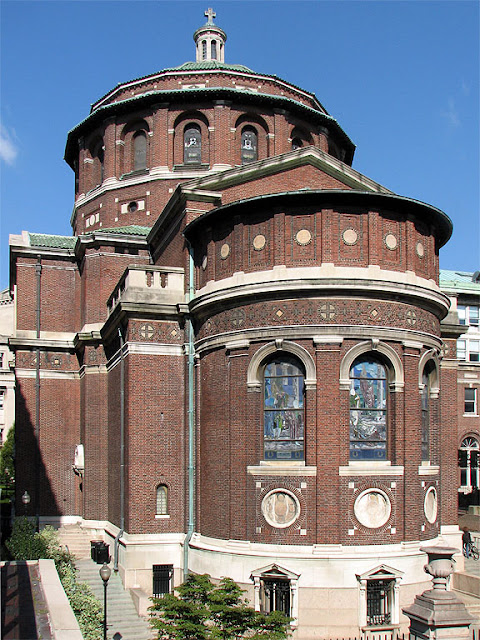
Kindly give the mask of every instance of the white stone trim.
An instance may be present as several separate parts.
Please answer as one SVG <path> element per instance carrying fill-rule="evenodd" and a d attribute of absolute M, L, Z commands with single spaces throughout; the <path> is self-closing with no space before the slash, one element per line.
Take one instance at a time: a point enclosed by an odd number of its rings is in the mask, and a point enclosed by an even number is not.
<path fill-rule="evenodd" d="M 247 474 L 254 476 L 275 476 L 286 477 L 299 476 L 301 477 L 306 476 L 315 477 L 317 474 L 317 467 L 307 466 L 303 463 L 279 462 L 263 462 L 257 466 L 247 466 Z"/>
<path fill-rule="evenodd" d="M 263 383 L 263 372 L 261 369 L 261 362 L 270 355 L 279 351 L 290 353 L 298 357 L 305 367 L 306 372 L 305 383 L 306 387 L 316 387 L 316 367 L 313 359 L 306 349 L 293 342 L 281 339 L 278 339 L 260 348 L 253 356 L 250 361 L 247 373 L 247 387 L 250 389 L 260 389 Z"/>
<path fill-rule="evenodd" d="M 137 342 L 128 342 L 126 345 L 125 355 L 132 354 L 152 355 L 173 356 L 183 356 L 184 354 L 183 345 L 164 344 Z"/>
<path fill-rule="evenodd" d="M 418 475 L 421 476 L 435 476 L 439 474 L 440 468 L 438 465 L 430 465 L 430 463 L 422 463 L 422 465 L 418 467 Z"/>
<path fill-rule="evenodd" d="M 352 347 L 345 355 L 340 365 L 340 388 L 344 390 L 350 389 L 350 369 L 355 359 L 365 353 L 376 352 L 381 353 L 389 362 L 391 366 L 386 368 L 391 373 L 387 381 L 391 391 L 399 392 L 404 390 L 404 374 L 402 361 L 394 349 L 387 344 L 378 340 L 373 340 L 363 342 Z"/>
<path fill-rule="evenodd" d="M 40 369 L 40 379 L 60 379 L 64 380 L 67 379 L 76 380 L 80 379 L 80 375 L 78 371 L 61 371 Z M 26 379 L 32 379 L 36 378 L 36 369 L 26 369 L 16 368 L 15 370 L 17 378 Z"/>
<path fill-rule="evenodd" d="M 372 476 L 376 477 L 391 476 L 404 476 L 404 466 L 397 465 L 392 466 L 390 461 L 350 461 L 348 465 L 339 467 L 339 476 L 344 477 L 368 477 Z"/>

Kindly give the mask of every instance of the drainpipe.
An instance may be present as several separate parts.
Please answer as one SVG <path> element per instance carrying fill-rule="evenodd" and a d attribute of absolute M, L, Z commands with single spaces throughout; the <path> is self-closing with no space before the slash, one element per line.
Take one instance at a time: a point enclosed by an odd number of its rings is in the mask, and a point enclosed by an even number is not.
<path fill-rule="evenodd" d="M 35 397 L 35 477 L 36 479 L 34 492 L 35 508 L 35 516 L 36 528 L 38 531 L 39 525 L 39 515 L 40 507 L 39 503 L 40 495 L 40 342 L 41 286 L 41 275 L 42 271 L 41 256 L 37 254 L 37 262 L 35 266 L 36 282 L 36 336 L 37 340 L 36 357 Z"/>
<path fill-rule="evenodd" d="M 120 328 L 118 328 L 118 334 L 120 342 L 120 529 L 114 540 L 114 571 L 118 573 L 118 563 L 120 538 L 123 536 L 125 524 L 125 410 L 125 405 L 124 401 L 125 395 L 125 381 L 124 345 L 123 337 Z"/>
<path fill-rule="evenodd" d="M 194 355 L 194 342 L 193 323 L 189 314 L 186 321 L 188 334 L 188 358 L 187 362 L 188 392 L 188 521 L 187 534 L 184 543 L 184 580 L 188 576 L 189 570 L 189 546 L 194 530 L 194 482 L 195 470 L 194 447 Z M 194 271 L 193 248 L 187 239 L 187 244 L 189 255 L 189 273 L 188 302 L 192 301 L 194 294 Z"/>

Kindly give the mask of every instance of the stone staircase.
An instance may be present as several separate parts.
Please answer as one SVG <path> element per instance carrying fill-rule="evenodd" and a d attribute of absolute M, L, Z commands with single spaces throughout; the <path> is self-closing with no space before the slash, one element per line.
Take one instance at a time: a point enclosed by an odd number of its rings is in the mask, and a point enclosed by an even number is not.
<path fill-rule="evenodd" d="M 156 635 L 151 629 L 148 621 L 138 616 L 130 594 L 124 588 L 119 575 L 112 571 L 107 590 L 107 636 L 109 640 L 152 640 Z M 84 559 L 76 560 L 76 564 L 79 574 L 79 581 L 87 583 L 103 606 L 104 591 L 103 582 L 99 574 L 100 567 L 90 559 Z"/>
<path fill-rule="evenodd" d="M 91 536 L 90 532 L 81 528 L 78 524 L 67 524 L 61 526 L 57 531 L 60 544 L 65 547 L 79 560 L 89 558 L 91 557 L 91 548 L 90 544 Z"/>

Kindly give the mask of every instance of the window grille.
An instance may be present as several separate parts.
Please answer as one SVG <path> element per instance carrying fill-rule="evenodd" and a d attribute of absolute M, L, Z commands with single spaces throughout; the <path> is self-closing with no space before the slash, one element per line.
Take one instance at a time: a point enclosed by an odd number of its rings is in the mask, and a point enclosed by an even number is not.
<path fill-rule="evenodd" d="M 384 626 L 391 623 L 391 597 L 392 581 L 388 580 L 375 580 L 367 582 L 367 626 Z"/>
<path fill-rule="evenodd" d="M 265 579 L 262 581 L 263 591 L 263 606 L 262 608 L 264 613 L 268 613 L 272 611 L 282 611 L 285 615 L 290 616 L 290 583 L 288 580 L 270 579 Z"/>
<path fill-rule="evenodd" d="M 153 597 L 159 597 L 165 594 L 170 593 L 171 589 L 171 580 L 173 576 L 173 565 L 153 565 Z"/>

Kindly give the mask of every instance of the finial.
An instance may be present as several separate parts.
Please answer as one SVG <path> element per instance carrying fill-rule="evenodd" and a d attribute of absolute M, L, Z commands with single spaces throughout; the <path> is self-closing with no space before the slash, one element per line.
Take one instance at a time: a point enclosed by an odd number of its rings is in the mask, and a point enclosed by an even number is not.
<path fill-rule="evenodd" d="M 207 25 L 214 25 L 213 20 L 216 16 L 216 14 L 212 8 L 208 8 L 208 9 L 204 14 L 207 18 Z"/>

